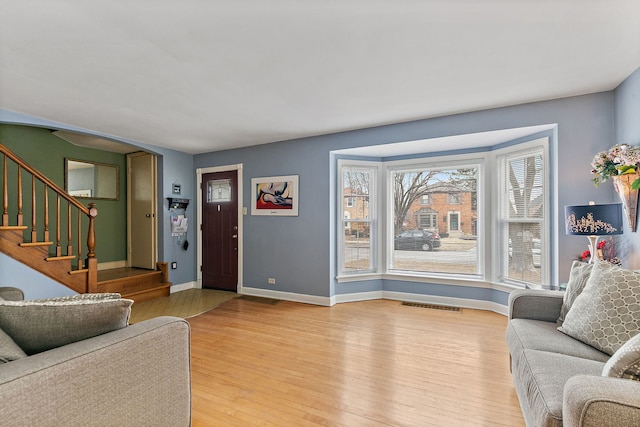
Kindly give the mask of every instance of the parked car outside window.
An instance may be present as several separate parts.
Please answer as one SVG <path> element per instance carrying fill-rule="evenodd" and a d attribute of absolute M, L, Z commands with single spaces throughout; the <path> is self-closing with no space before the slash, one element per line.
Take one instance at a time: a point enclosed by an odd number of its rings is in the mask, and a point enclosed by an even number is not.
<path fill-rule="evenodd" d="M 399 250 L 419 250 L 430 251 L 441 246 L 440 237 L 436 231 L 422 230 L 408 230 L 395 237 L 394 242 L 394 249 Z"/>

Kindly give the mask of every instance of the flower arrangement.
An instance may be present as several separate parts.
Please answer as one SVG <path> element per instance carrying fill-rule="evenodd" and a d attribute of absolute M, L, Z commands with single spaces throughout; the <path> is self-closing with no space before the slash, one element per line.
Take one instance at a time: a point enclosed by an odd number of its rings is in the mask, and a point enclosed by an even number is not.
<path fill-rule="evenodd" d="M 597 243 L 597 254 L 598 259 L 607 261 L 607 262 L 618 265 L 621 265 L 621 260 L 616 256 L 614 243 L 612 237 L 606 240 L 602 240 Z M 578 256 L 578 260 L 585 262 L 589 262 L 591 255 L 590 250 L 585 250 Z"/>
<path fill-rule="evenodd" d="M 629 174 L 635 174 L 640 166 L 640 147 L 626 144 L 616 144 L 607 151 L 603 151 L 596 154 L 591 164 L 592 168 L 591 173 L 596 175 L 593 179 L 594 184 L 597 188 L 600 183 L 604 182 L 610 177 Z M 640 188 L 640 178 L 638 178 L 632 183 L 632 188 L 636 189 Z"/>

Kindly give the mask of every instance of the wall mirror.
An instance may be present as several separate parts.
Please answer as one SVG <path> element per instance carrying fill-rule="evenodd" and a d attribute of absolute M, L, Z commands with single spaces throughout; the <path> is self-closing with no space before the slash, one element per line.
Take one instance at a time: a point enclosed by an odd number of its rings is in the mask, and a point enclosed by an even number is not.
<path fill-rule="evenodd" d="M 65 189 L 69 195 L 79 198 L 106 199 L 113 200 L 118 200 L 119 196 L 119 169 L 118 165 L 101 163 L 83 160 L 65 158 Z"/>

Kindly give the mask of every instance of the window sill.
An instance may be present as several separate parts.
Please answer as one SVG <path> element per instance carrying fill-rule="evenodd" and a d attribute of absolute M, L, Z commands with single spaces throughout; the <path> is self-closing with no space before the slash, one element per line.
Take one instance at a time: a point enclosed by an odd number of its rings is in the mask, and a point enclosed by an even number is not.
<path fill-rule="evenodd" d="M 358 282 L 372 280 L 390 280 L 405 281 L 429 284 L 457 286 L 487 288 L 489 288 L 509 293 L 514 290 L 526 288 L 519 284 L 491 282 L 478 277 L 450 277 L 415 275 L 404 273 L 365 273 L 367 274 L 347 275 L 336 277 L 337 283 L 345 283 Z M 541 289 L 547 289 L 549 288 L 538 287 Z"/>
<path fill-rule="evenodd" d="M 336 279 L 337 283 L 344 283 L 364 281 L 371 280 L 378 280 L 383 278 L 383 275 L 379 273 L 365 273 L 361 274 L 347 275 L 337 276 Z"/>

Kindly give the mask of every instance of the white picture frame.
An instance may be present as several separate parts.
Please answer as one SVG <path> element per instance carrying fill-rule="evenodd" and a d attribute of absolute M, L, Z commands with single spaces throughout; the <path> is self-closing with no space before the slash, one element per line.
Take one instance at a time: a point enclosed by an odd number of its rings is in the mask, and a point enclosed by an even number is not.
<path fill-rule="evenodd" d="M 288 175 L 284 176 L 260 177 L 252 178 L 251 183 L 251 215 L 266 216 L 298 216 L 299 207 L 299 179 L 298 175 Z"/>

